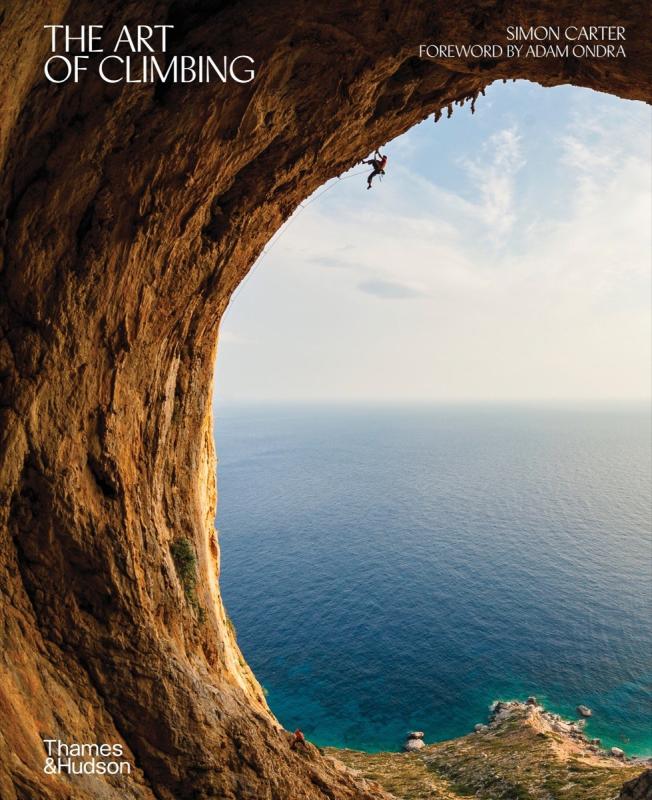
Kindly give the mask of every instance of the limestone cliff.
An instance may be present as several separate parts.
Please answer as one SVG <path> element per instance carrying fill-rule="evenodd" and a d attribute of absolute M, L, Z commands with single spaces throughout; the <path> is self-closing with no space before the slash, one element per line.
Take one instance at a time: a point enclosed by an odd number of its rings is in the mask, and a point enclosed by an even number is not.
<path fill-rule="evenodd" d="M 4 798 L 232 798 L 245 799 L 381 798 L 383 793 L 314 751 L 307 758 L 292 752 L 237 648 L 219 596 L 219 551 L 213 528 L 216 497 L 210 404 L 219 320 L 231 296 L 270 236 L 305 196 L 381 144 L 455 101 L 470 98 L 495 79 L 528 78 L 549 85 L 571 82 L 629 98 L 650 99 L 650 30 L 647 2 L 574 2 L 395 0 L 309 4 L 303 1 L 109 0 L 5 0 L 0 9 L 0 164 L 0 626 L 0 797 Z M 251 84 L 105 84 L 89 73 L 78 83 L 50 84 L 41 73 L 47 47 L 42 24 L 102 23 L 113 37 L 124 23 L 174 24 L 173 53 L 248 52 L 255 56 L 259 73 Z M 502 36 L 505 23 L 627 24 L 629 56 L 626 60 L 429 62 L 414 57 L 419 42 L 489 41 Z M 82 742 L 122 742 L 137 771 L 128 783 L 96 777 L 68 780 L 43 774 L 43 737 Z"/>

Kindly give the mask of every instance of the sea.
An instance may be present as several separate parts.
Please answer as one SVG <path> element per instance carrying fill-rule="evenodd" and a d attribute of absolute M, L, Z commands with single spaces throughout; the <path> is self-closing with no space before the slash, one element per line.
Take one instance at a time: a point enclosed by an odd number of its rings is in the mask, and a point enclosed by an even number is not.
<path fill-rule="evenodd" d="M 593 709 L 586 732 L 633 755 L 652 755 L 652 438 L 650 408 L 644 405 L 544 407 L 526 406 L 219 406 L 214 420 L 218 455 L 218 516 L 223 596 L 244 655 L 264 688 L 271 708 L 284 727 L 301 729 L 314 743 L 373 751 L 399 749 L 408 730 L 420 729 L 430 743 L 469 733 L 475 724 L 486 720 L 492 700 L 538 698 L 547 708 L 576 719 L 578 703 Z"/>

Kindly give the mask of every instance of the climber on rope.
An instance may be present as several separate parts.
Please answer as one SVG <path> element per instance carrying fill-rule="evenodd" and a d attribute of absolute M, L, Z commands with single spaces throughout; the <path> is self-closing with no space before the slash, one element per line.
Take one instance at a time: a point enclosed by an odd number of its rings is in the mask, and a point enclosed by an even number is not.
<path fill-rule="evenodd" d="M 385 169 L 388 159 L 386 155 L 381 155 L 378 149 L 375 152 L 373 159 L 363 161 L 364 164 L 372 165 L 374 169 L 367 178 L 367 189 L 372 189 L 372 180 L 377 175 L 385 175 Z"/>
<path fill-rule="evenodd" d="M 290 745 L 290 749 L 295 750 L 299 747 L 307 751 L 307 743 L 303 733 L 300 729 L 296 729 L 292 735 L 292 740 Z"/>

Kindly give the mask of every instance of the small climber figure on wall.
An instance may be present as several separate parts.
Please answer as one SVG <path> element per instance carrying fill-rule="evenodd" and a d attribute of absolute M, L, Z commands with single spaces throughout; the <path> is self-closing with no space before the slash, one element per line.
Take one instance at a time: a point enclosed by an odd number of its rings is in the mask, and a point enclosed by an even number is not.
<path fill-rule="evenodd" d="M 292 735 L 292 738 L 290 746 L 290 750 L 295 750 L 300 747 L 304 750 L 308 750 L 307 743 L 303 733 L 300 729 L 296 729 Z"/>
<path fill-rule="evenodd" d="M 367 189 L 372 189 L 372 180 L 377 175 L 385 175 L 385 169 L 388 159 L 386 155 L 382 155 L 377 148 L 373 159 L 363 161 L 364 164 L 372 165 L 374 169 L 369 175 L 367 179 Z"/>

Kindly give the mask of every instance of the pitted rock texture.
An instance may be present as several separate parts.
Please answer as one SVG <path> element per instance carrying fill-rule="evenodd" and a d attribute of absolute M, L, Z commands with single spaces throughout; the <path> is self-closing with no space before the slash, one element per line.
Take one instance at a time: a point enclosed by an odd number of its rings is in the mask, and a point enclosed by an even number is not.
<path fill-rule="evenodd" d="M 6 0 L 0 11 L 0 209 L 0 738 L 0 797 L 4 798 L 135 798 L 257 800 L 380 798 L 385 795 L 316 751 L 294 753 L 267 707 L 261 690 L 239 651 L 219 596 L 219 552 L 213 526 L 216 498 L 210 404 L 219 322 L 230 297 L 274 231 L 312 190 L 421 120 L 503 78 L 527 78 L 549 86 L 570 82 L 629 98 L 650 99 L 650 20 L 646 2 L 504 2 L 382 1 L 309 4 L 303 0 L 238 2 L 106 0 Z M 77 84 L 50 85 L 41 72 L 49 43 L 41 25 L 104 23 L 108 40 L 126 23 L 174 24 L 170 53 L 253 54 L 259 71 L 253 84 L 197 85 L 105 84 L 89 73 Z M 573 61 L 426 62 L 415 57 L 419 42 L 502 41 L 505 24 L 596 24 L 627 24 L 627 60 Z M 129 782 L 92 777 L 69 780 L 43 774 L 43 737 L 80 742 L 121 742 L 136 769 Z M 183 545 L 195 554 L 190 581 L 172 555 Z"/>

